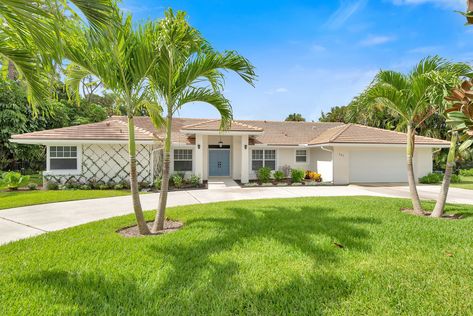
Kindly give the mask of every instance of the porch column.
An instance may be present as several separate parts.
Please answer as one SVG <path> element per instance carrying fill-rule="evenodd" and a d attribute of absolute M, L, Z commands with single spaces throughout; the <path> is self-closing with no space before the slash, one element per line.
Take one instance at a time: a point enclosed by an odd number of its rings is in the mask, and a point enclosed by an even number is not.
<path fill-rule="evenodd" d="M 195 148 L 195 166 L 194 171 L 195 169 L 195 175 L 199 177 L 201 182 L 204 180 L 203 177 L 203 172 L 204 152 L 204 148 L 205 148 L 203 139 L 203 135 L 198 134 L 196 135 Z"/>
<path fill-rule="evenodd" d="M 242 135 L 241 138 L 241 183 L 248 183 L 249 181 L 249 163 L 248 159 L 249 155 L 248 136 L 249 135 Z"/>

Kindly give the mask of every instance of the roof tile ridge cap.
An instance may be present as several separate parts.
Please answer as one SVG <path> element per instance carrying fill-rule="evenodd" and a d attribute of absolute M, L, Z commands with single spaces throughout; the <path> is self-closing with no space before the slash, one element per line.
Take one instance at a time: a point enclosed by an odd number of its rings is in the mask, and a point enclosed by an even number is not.
<path fill-rule="evenodd" d="M 344 125 L 341 125 L 333 128 L 338 128 L 342 127 L 339 132 L 336 133 L 336 134 L 329 138 L 329 142 L 333 142 L 334 141 L 343 133 L 350 127 L 353 126 L 353 123 L 347 123 L 349 124 L 344 123 Z M 326 130 L 329 131 L 330 129 Z"/>
<path fill-rule="evenodd" d="M 262 128 L 253 126 L 245 123 L 240 122 L 236 120 L 232 120 L 232 122 L 238 125 L 242 126 L 255 130 L 263 130 Z"/>
<path fill-rule="evenodd" d="M 380 130 L 388 132 L 394 133 L 404 136 L 407 134 L 404 132 L 400 132 L 395 130 L 391 130 L 375 127 L 359 124 L 354 124 L 354 125 L 366 128 L 368 128 L 376 130 Z M 421 138 L 425 139 L 430 140 L 440 141 L 450 143 L 446 140 L 440 139 L 416 134 L 415 137 L 417 138 Z"/>
<path fill-rule="evenodd" d="M 135 125 L 134 128 L 137 130 L 149 135 L 153 137 L 155 137 L 154 133 L 151 132 L 143 128 L 139 127 Z M 128 123 L 126 122 L 124 122 L 120 120 L 114 120 L 112 121 L 118 122 L 118 123 L 127 127 L 128 127 Z"/>
<path fill-rule="evenodd" d="M 341 127 L 344 127 L 344 129 L 342 129 L 342 131 L 346 129 L 348 127 L 346 126 L 352 123 L 346 124 L 347 123 L 342 123 L 342 125 L 338 125 L 338 126 L 331 127 L 323 131 L 317 136 L 310 140 L 309 144 L 312 144 L 320 137 L 325 133 L 326 133 L 333 129 L 337 129 Z M 329 138 L 328 142 L 331 142 L 332 140 L 332 138 Z"/>
<path fill-rule="evenodd" d="M 277 123 L 296 123 L 315 124 L 346 124 L 342 122 L 323 122 L 317 121 L 319 122 L 307 121 L 294 121 L 276 120 L 267 120 L 245 119 L 243 119 L 238 121 L 242 121 L 258 122 Z"/>
<path fill-rule="evenodd" d="M 183 126 L 181 129 L 188 129 L 190 127 L 195 127 L 199 125 L 205 124 L 216 121 L 219 121 L 219 119 L 209 119 L 206 121 L 196 123 Z"/>

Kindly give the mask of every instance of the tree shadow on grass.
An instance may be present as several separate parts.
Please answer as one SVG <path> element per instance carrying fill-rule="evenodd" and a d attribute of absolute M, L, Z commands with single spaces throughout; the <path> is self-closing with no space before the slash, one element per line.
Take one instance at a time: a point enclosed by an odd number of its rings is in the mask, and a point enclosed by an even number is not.
<path fill-rule="evenodd" d="M 153 274 L 149 281 L 146 275 L 130 276 L 120 266 L 115 274 L 106 276 L 98 271 L 83 273 L 63 271 L 40 271 L 22 278 L 27 284 L 51 293 L 61 293 L 54 299 L 64 306 L 75 307 L 79 313 L 90 314 L 307 314 L 321 314 L 336 308 L 342 299 L 349 296 L 355 285 L 336 271 L 346 263 L 345 256 L 352 252 L 370 252 L 369 233 L 365 226 L 379 224 L 377 220 L 366 217 L 336 215 L 335 209 L 320 207 L 259 207 L 251 209 L 222 206 L 222 212 L 207 212 L 203 217 L 197 217 L 186 221 L 185 228 L 178 232 L 157 238 L 150 244 L 147 258 L 137 258 L 136 264 L 164 260 L 163 266 L 148 270 Z M 335 247 L 335 242 L 345 248 Z M 157 279 L 154 274 L 162 274 Z M 221 216 L 223 211 L 227 216 Z"/>

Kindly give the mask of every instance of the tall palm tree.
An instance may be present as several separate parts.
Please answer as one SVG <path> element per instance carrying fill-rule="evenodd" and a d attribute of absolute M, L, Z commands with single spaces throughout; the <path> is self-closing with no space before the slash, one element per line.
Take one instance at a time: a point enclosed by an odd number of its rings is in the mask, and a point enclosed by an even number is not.
<path fill-rule="evenodd" d="M 416 181 L 413 166 L 413 159 L 415 147 L 415 141 L 416 129 L 426 120 L 438 111 L 438 107 L 442 100 L 446 90 L 454 83 L 458 82 L 460 76 L 464 75 L 470 71 L 470 67 L 465 64 L 453 64 L 437 56 L 422 59 L 408 75 L 392 71 L 380 71 L 377 75 L 373 84 L 369 89 L 367 93 L 371 104 L 377 105 L 388 108 L 399 116 L 402 123 L 406 124 L 407 128 L 407 143 L 406 150 L 408 183 L 413 207 L 415 213 L 420 214 L 424 214 L 421 204 L 416 185 Z"/>
<path fill-rule="evenodd" d="M 96 33 L 91 28 L 77 27 L 72 22 L 68 32 L 69 36 L 65 41 L 64 54 L 71 62 L 66 69 L 66 87 L 79 98 L 79 89 L 81 81 L 86 77 L 91 75 L 100 80 L 106 89 L 110 90 L 116 95 L 127 110 L 128 125 L 129 168 L 132 197 L 134 210 L 140 233 L 149 235 L 149 230 L 144 218 L 139 196 L 136 166 L 136 153 L 134 117 L 135 113 L 143 107 L 149 107 L 152 103 L 148 97 L 147 90 L 147 74 L 154 64 L 155 58 L 152 53 L 150 44 L 143 33 L 144 27 L 133 28 L 131 16 L 124 17 L 116 10 L 113 16 L 114 22 L 110 24 L 108 28 Z M 153 105 L 154 110 L 158 105 Z"/>
<path fill-rule="evenodd" d="M 214 51 L 209 44 L 204 40 L 199 32 L 188 24 L 185 13 L 180 11 L 176 14 L 170 9 L 156 28 L 148 30 L 154 41 L 155 53 L 157 57 L 157 64 L 149 75 L 150 85 L 159 103 L 166 112 L 165 123 L 165 138 L 163 171 L 160 196 L 157 215 L 152 228 L 152 233 L 163 229 L 167 199 L 169 180 L 171 146 L 172 142 L 171 136 L 173 115 L 186 104 L 192 102 L 204 102 L 210 104 L 220 113 L 222 130 L 229 124 L 232 118 L 232 109 L 229 101 L 221 93 L 224 77 L 223 70 L 235 71 L 244 81 L 252 85 L 256 77 L 252 64 L 247 60 L 233 51 L 229 51 L 221 53 Z M 151 113 L 151 117 L 157 117 Z"/>
<path fill-rule="evenodd" d="M 62 26 L 64 21 L 72 17 L 77 18 L 82 15 L 92 27 L 97 30 L 109 23 L 112 10 L 112 0 L 74 0 L 66 1 L 44 0 L 33 1 L 29 0 L 0 0 L 0 58 L 0 62 L 4 72 L 8 72 L 10 79 L 16 79 L 17 75 L 26 83 L 28 99 L 35 110 L 37 105 L 49 97 L 54 90 L 51 85 L 55 72 L 55 64 L 62 64 L 63 32 Z"/>
<path fill-rule="evenodd" d="M 431 217 L 443 217 L 445 206 L 454 166 L 455 164 L 456 153 L 459 142 L 464 142 L 458 149 L 461 151 L 465 150 L 473 145 L 473 140 L 470 134 L 473 132 L 473 83 L 471 79 L 463 82 L 460 87 L 453 89 L 447 97 L 445 97 L 446 100 L 453 103 L 452 106 L 445 111 L 447 116 L 447 122 L 451 127 L 451 142 L 449 152 L 447 158 L 444 176 L 441 187 L 433 212 L 431 213 Z"/>

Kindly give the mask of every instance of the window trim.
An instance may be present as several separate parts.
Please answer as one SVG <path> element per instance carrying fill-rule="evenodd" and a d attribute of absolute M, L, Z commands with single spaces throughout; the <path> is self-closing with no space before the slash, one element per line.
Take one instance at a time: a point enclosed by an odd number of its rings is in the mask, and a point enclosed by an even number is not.
<path fill-rule="evenodd" d="M 45 175 L 74 175 L 81 174 L 82 170 L 82 146 L 79 144 L 48 144 L 46 152 L 46 168 Z M 51 159 L 57 159 L 71 159 L 75 158 L 77 162 L 77 169 L 51 169 Z M 51 157 L 50 153 L 51 151 L 51 147 L 76 147 L 76 157 Z"/>
<path fill-rule="evenodd" d="M 296 164 L 309 164 L 309 149 L 301 148 L 296 148 L 294 152 L 294 160 Z M 304 162 L 300 161 L 297 161 L 297 157 L 303 155 L 299 155 L 298 156 L 297 151 L 301 151 L 304 150 L 306 154 L 305 153 L 305 158 L 306 158 Z"/>
<path fill-rule="evenodd" d="M 262 161 L 263 163 L 263 167 L 267 166 L 266 165 L 266 160 L 272 161 L 274 160 L 274 162 L 275 168 L 271 170 L 274 171 L 278 170 L 278 150 L 275 148 L 251 148 L 250 152 L 249 167 L 251 173 L 255 174 L 258 170 L 253 170 L 253 161 Z M 253 159 L 253 151 L 257 151 L 255 150 L 259 150 L 263 151 L 263 158 L 261 159 Z M 266 159 L 266 151 L 274 151 L 274 159 L 270 159 Z"/>
<path fill-rule="evenodd" d="M 172 171 L 175 172 L 180 172 L 189 173 L 187 172 L 193 173 L 194 171 L 195 158 L 194 153 L 195 152 L 193 148 L 172 148 Z M 191 161 L 192 167 L 191 165 L 191 170 L 181 171 L 176 171 L 175 168 L 175 162 L 178 161 Z M 178 150 L 187 150 L 191 152 L 191 158 L 189 159 L 180 159 L 176 160 L 175 157 L 175 151 Z"/>

